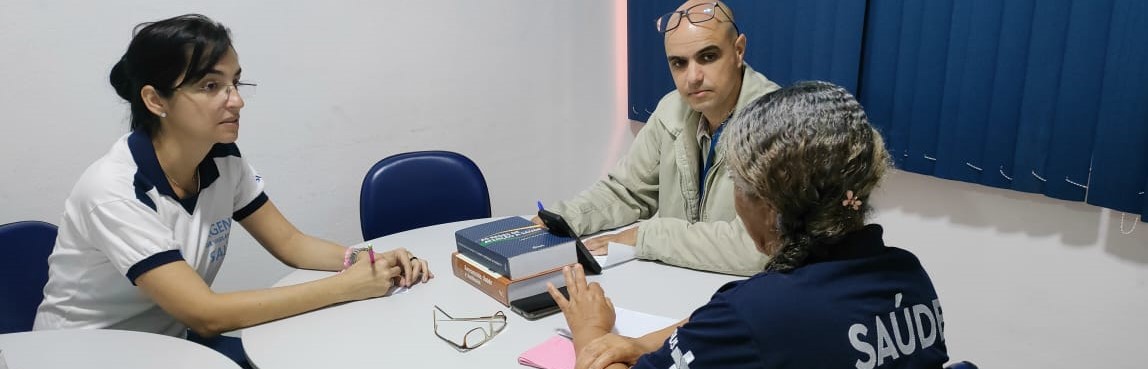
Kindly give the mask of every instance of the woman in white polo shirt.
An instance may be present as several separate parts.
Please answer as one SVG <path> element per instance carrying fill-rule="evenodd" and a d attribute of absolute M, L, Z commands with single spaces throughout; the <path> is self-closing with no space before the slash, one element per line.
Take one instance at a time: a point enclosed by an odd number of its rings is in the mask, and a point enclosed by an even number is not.
<path fill-rule="evenodd" d="M 401 248 L 379 253 L 373 265 L 366 256 L 349 263 L 356 255 L 345 247 L 301 233 L 279 211 L 263 192 L 263 181 L 241 156 L 237 141 L 244 86 L 240 65 L 227 28 L 201 15 L 184 15 L 141 26 L 124 54 L 111 71 L 110 80 L 118 95 L 130 103 L 132 130 L 84 172 L 68 198 L 55 249 L 49 259 L 49 279 L 35 321 L 35 329 L 78 328 L 103 328 L 137 330 L 182 337 L 187 328 L 203 336 L 211 336 L 347 301 L 383 296 L 394 285 L 408 286 L 433 277 L 424 261 Z M 227 252 L 232 221 L 237 221 L 274 256 L 291 267 L 345 272 L 323 279 L 293 286 L 219 294 L 209 288 Z"/>

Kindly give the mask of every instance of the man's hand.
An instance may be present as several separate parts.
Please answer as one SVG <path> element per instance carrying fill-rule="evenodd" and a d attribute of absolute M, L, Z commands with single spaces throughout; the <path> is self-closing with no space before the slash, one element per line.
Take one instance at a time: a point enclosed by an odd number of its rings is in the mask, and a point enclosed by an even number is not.
<path fill-rule="evenodd" d="M 585 241 L 584 243 L 587 248 L 594 255 L 606 255 L 608 252 L 608 243 L 613 242 L 632 246 L 636 245 L 638 233 L 638 227 L 633 227 L 624 231 L 614 234 L 599 236 Z"/>

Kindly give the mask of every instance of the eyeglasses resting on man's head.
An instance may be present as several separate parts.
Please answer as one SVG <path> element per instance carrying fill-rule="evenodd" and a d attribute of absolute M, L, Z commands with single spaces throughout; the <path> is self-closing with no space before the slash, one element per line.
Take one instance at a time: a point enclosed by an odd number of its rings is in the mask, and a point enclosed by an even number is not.
<path fill-rule="evenodd" d="M 729 22 L 733 25 L 735 32 L 739 33 L 737 26 L 727 11 L 723 9 L 719 3 L 714 2 L 694 5 L 686 9 L 670 12 L 663 15 L 656 19 L 656 27 L 659 33 L 665 33 L 677 28 L 683 18 L 687 19 L 691 24 L 696 24 L 705 22 L 714 19 L 717 11 L 721 11 Z"/>
<path fill-rule="evenodd" d="M 507 326 L 507 317 L 501 310 L 490 316 L 467 318 L 454 318 L 436 305 L 433 312 L 434 322 L 434 331 L 435 335 L 459 351 L 464 352 L 476 348 L 489 341 Z"/>

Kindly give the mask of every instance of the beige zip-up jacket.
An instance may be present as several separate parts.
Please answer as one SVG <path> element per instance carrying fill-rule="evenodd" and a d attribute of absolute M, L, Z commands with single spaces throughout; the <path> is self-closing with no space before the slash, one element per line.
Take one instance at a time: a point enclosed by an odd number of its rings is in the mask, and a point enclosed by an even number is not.
<path fill-rule="evenodd" d="M 696 135 L 702 114 L 690 108 L 676 90 L 662 98 L 648 121 L 635 138 L 628 153 L 606 177 L 572 199 L 558 204 L 552 208 L 564 217 L 579 234 L 589 234 L 626 225 L 641 219 L 650 219 L 639 226 L 636 249 L 637 257 L 689 268 L 748 276 L 761 272 L 768 258 L 757 250 L 736 214 L 733 202 L 733 182 L 728 173 L 720 144 L 716 151 L 717 158 L 706 177 L 705 195 L 700 194 L 698 181 L 702 155 Z M 735 111 L 739 112 L 750 102 L 781 87 L 747 65 L 744 69 L 742 84 Z"/>

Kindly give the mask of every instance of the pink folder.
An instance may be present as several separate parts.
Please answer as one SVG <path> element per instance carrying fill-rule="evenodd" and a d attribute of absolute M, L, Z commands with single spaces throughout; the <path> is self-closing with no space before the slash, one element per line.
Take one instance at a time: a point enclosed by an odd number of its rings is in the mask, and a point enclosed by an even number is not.
<path fill-rule="evenodd" d="M 573 344 L 568 338 L 555 335 L 541 344 L 530 349 L 519 356 L 518 361 L 519 364 L 542 369 L 573 369 L 575 362 L 575 354 Z"/>

